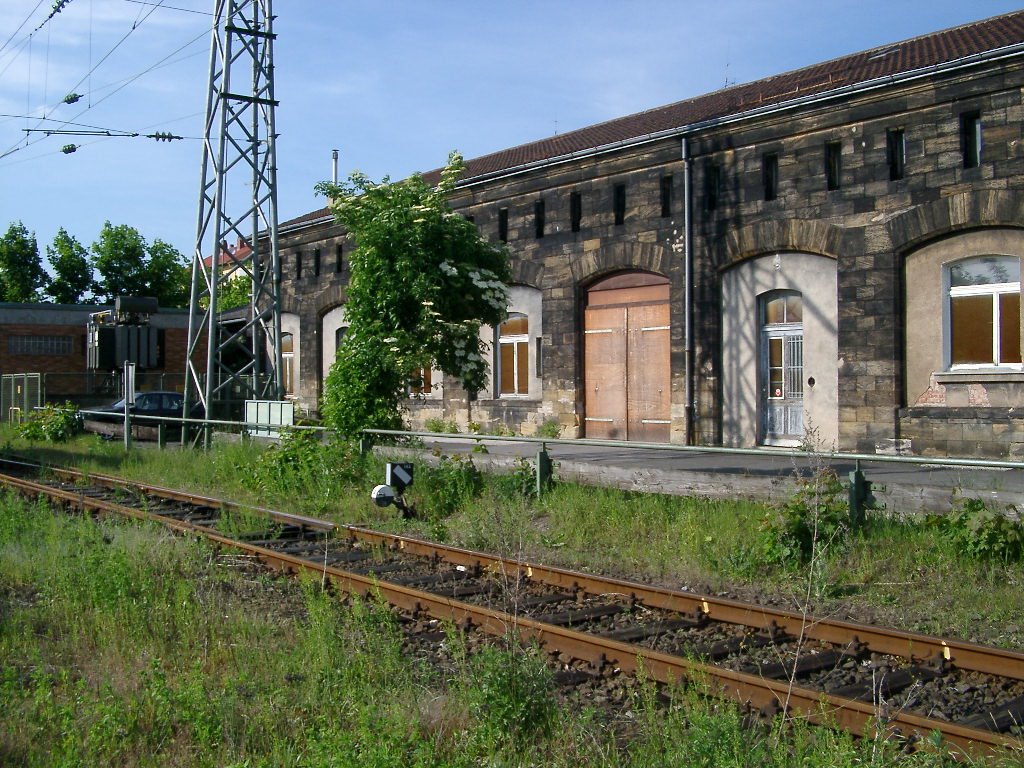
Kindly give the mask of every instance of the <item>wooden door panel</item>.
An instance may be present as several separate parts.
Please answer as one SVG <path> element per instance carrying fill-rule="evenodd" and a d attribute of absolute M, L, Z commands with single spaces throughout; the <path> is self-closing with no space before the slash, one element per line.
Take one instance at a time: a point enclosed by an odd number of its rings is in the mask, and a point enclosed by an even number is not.
<path fill-rule="evenodd" d="M 671 413 L 669 304 L 631 306 L 628 311 L 627 413 L 629 439 L 663 443 L 669 439 Z"/>
<path fill-rule="evenodd" d="M 627 349 L 625 308 L 588 308 L 585 312 L 584 324 L 585 392 L 585 436 L 603 439 L 626 439 L 626 359 Z"/>

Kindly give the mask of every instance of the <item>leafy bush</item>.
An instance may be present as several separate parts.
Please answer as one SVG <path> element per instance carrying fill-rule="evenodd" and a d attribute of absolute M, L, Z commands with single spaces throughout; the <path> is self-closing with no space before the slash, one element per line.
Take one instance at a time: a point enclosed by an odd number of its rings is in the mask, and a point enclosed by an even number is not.
<path fill-rule="evenodd" d="M 335 490 L 346 485 L 358 485 L 363 483 L 367 460 L 360 452 L 357 444 L 345 441 L 321 442 L 317 434 L 310 430 L 286 430 L 282 434 L 280 442 L 264 451 L 253 465 L 238 467 L 245 474 L 248 486 L 265 492 L 282 494 L 301 493 L 307 497 L 330 495 Z"/>
<path fill-rule="evenodd" d="M 469 500 L 480 495 L 483 485 L 483 476 L 469 456 L 457 455 L 451 457 L 441 456 L 438 468 L 425 468 L 420 486 L 425 492 L 424 507 L 429 517 L 434 518 L 447 517 L 459 510 Z"/>
<path fill-rule="evenodd" d="M 558 712 L 553 693 L 553 677 L 540 654 L 535 651 L 523 651 L 485 646 L 471 659 L 472 682 L 467 693 L 470 712 L 492 739 L 520 742 L 532 737 L 549 735 Z"/>
<path fill-rule="evenodd" d="M 438 433 L 458 434 L 459 430 L 457 422 L 453 419 L 444 419 L 439 417 L 427 418 L 424 424 L 426 431 Z"/>
<path fill-rule="evenodd" d="M 775 513 L 770 513 L 762 525 L 761 547 L 764 560 L 771 564 L 786 566 L 800 566 L 808 564 L 817 555 L 823 557 L 844 547 L 849 528 L 848 519 L 848 505 L 843 485 L 833 470 L 822 470 L 809 479 L 799 479 L 797 492 Z"/>
<path fill-rule="evenodd" d="M 33 441 L 65 442 L 81 432 L 83 428 L 83 419 L 77 407 L 68 401 L 58 407 L 48 403 L 41 409 L 33 412 L 21 427 L 20 432 L 24 438 Z"/>
<path fill-rule="evenodd" d="M 537 437 L 557 439 L 561 433 L 561 423 L 556 419 L 548 419 L 538 426 L 536 433 Z"/>
<path fill-rule="evenodd" d="M 494 478 L 493 485 L 495 494 L 498 498 L 507 500 L 518 499 L 530 500 L 536 496 L 536 475 L 534 466 L 529 459 L 522 457 L 517 457 L 514 463 L 512 472 L 507 474 L 499 475 Z"/>
<path fill-rule="evenodd" d="M 973 560 L 1008 563 L 1020 560 L 1024 554 L 1024 525 L 1008 518 L 999 511 L 988 506 L 983 500 L 973 498 L 961 499 L 956 509 L 947 516 L 932 515 L 927 518 L 928 524 L 937 528 L 946 539 L 950 541 L 961 556 Z"/>

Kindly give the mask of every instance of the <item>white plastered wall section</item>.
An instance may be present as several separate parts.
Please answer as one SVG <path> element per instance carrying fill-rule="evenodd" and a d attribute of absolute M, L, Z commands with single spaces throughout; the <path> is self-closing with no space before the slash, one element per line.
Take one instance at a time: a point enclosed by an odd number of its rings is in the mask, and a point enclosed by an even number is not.
<path fill-rule="evenodd" d="M 724 445 L 736 447 L 754 447 L 762 437 L 760 425 L 762 414 L 760 378 L 762 329 L 759 301 L 764 294 L 781 289 L 802 293 L 803 306 L 804 368 L 803 372 L 806 439 L 822 449 L 832 449 L 838 445 L 838 371 L 839 365 L 837 331 L 837 267 L 835 259 L 807 253 L 783 252 L 745 260 L 722 274 L 722 351 L 723 355 L 722 430 Z M 815 385 L 807 385 L 812 377 Z"/>
<path fill-rule="evenodd" d="M 325 381 L 336 358 L 337 352 L 336 338 L 338 329 L 348 326 L 344 306 L 338 306 L 325 313 L 321 320 L 321 335 L 323 355 L 322 364 L 322 380 Z"/>
<path fill-rule="evenodd" d="M 342 328 L 347 328 L 349 324 L 346 316 L 344 306 L 339 306 L 330 310 L 321 317 L 320 329 L 322 344 L 322 358 L 321 363 L 322 381 L 326 382 L 329 373 L 336 359 L 338 350 L 337 341 L 337 331 Z M 443 397 L 442 373 L 436 369 L 432 369 L 432 388 L 430 394 L 424 395 L 424 399 L 438 399 Z"/>
<path fill-rule="evenodd" d="M 542 319 L 542 295 L 541 290 L 527 286 L 515 285 L 509 287 L 509 297 L 508 314 L 519 313 L 527 316 L 529 325 L 528 329 L 529 347 L 529 371 L 528 394 L 524 399 L 539 400 L 543 397 L 542 379 L 537 368 L 537 339 L 542 337 L 543 332 Z M 494 328 L 485 324 L 481 328 L 480 337 L 487 344 L 489 365 L 486 385 L 480 397 L 492 397 L 496 399 L 500 398 L 494 378 L 494 373 L 496 362 L 496 337 Z"/>

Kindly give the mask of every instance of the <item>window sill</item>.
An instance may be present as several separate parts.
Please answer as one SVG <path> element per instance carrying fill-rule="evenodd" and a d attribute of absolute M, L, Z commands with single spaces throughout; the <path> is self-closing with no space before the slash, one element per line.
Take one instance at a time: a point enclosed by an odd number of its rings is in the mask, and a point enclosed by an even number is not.
<path fill-rule="evenodd" d="M 1018 368 L 1000 367 L 991 368 L 961 369 L 933 373 L 934 382 L 941 384 L 963 384 L 987 381 L 1015 383 L 1024 383 L 1024 371 Z"/>

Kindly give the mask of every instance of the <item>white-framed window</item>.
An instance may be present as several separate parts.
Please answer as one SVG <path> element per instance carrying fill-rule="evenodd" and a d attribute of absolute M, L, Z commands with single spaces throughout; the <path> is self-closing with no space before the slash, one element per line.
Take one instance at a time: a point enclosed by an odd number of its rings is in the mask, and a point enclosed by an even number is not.
<path fill-rule="evenodd" d="M 969 258 L 948 264 L 946 268 L 947 300 L 946 313 L 948 368 L 963 369 L 1004 366 L 1017 370 L 1022 368 L 1020 337 L 1020 261 L 1017 257 L 992 255 Z"/>
<path fill-rule="evenodd" d="M 290 333 L 281 333 L 281 340 L 282 372 L 282 382 L 285 392 L 285 397 L 294 395 L 294 360 L 295 356 L 294 347 L 294 336 Z"/>
<path fill-rule="evenodd" d="M 530 345 L 528 316 L 520 313 L 510 313 L 507 319 L 499 326 L 497 344 L 498 393 L 500 397 L 526 397 L 529 393 L 529 353 Z"/>

